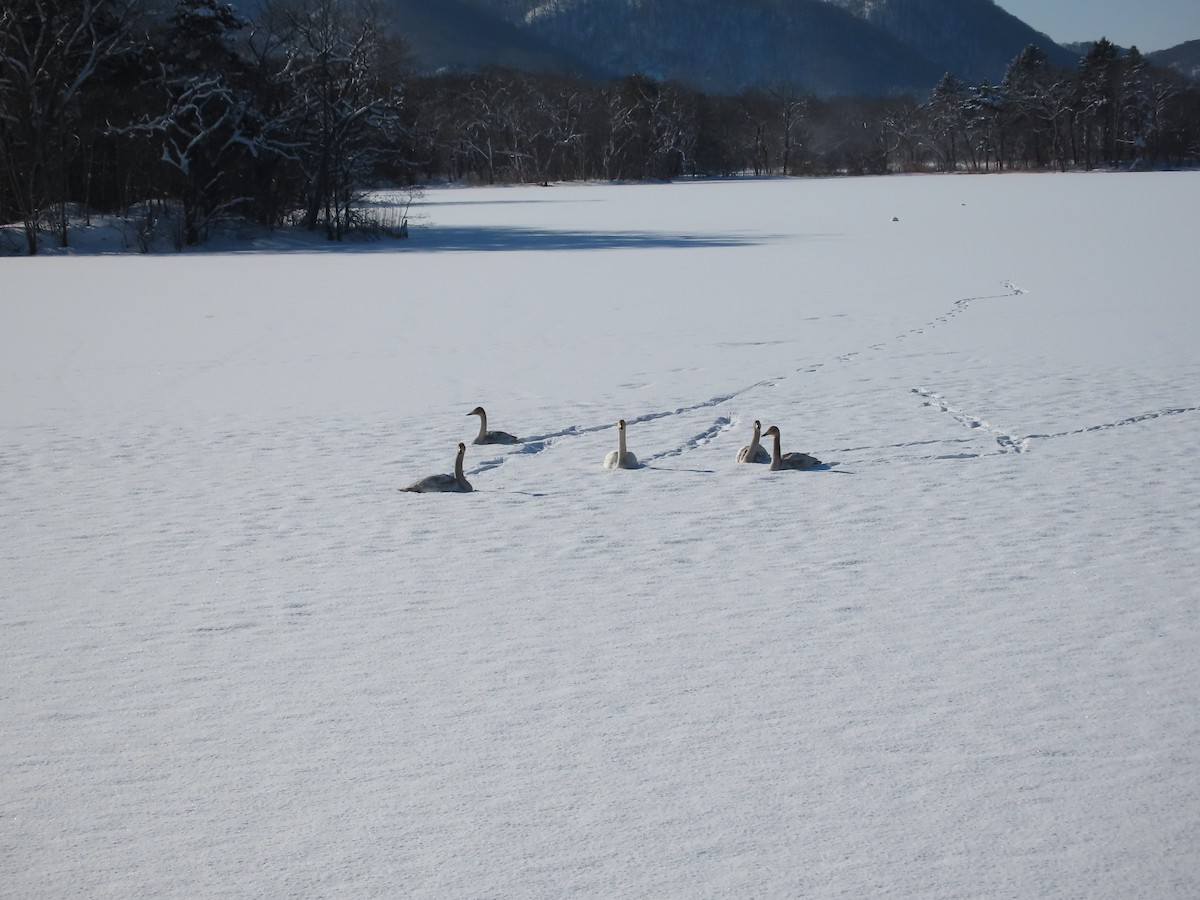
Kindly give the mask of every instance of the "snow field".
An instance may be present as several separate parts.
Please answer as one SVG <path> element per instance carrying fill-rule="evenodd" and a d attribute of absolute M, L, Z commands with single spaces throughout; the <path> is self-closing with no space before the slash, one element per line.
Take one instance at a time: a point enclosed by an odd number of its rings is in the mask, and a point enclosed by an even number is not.
<path fill-rule="evenodd" d="M 1200 481 L 1191 458 L 1197 435 L 1196 174 L 957 177 L 431 191 L 408 244 L 358 246 L 360 252 L 208 253 L 166 258 L 88 257 L 5 260 L 0 320 L 0 530 L 3 769 L 0 791 L 0 880 L 14 896 L 990 896 L 1191 897 L 1200 877 L 1198 598 Z M 528 438 L 523 447 L 467 446 L 471 495 L 406 495 L 398 487 L 452 467 L 456 442 L 473 437 L 480 402 L 493 426 Z M 829 471 L 776 473 L 732 462 L 756 418 L 782 428 L 784 446 L 835 463 Z M 643 470 L 601 470 L 622 416 Z"/>

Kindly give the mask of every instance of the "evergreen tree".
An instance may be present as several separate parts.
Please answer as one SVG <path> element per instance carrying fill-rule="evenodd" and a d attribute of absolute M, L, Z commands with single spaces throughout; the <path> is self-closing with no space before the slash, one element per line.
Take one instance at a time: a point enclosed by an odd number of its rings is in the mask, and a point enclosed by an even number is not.
<path fill-rule="evenodd" d="M 1078 98 L 1080 119 L 1083 131 L 1083 149 L 1086 168 L 1091 168 L 1099 162 L 1115 165 L 1117 160 L 1117 147 L 1120 89 L 1122 73 L 1118 49 L 1105 37 L 1094 43 L 1082 61 Z"/>
<path fill-rule="evenodd" d="M 944 172 L 957 169 L 965 131 L 966 86 L 954 73 L 947 72 L 935 88 L 926 106 L 930 121 L 933 144 L 940 161 L 939 166 Z"/>

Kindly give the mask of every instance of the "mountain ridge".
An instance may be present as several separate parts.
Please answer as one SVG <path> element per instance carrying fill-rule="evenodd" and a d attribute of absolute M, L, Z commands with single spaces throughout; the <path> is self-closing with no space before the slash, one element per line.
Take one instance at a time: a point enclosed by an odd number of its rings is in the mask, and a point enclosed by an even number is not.
<path fill-rule="evenodd" d="M 392 21 L 427 71 L 479 69 L 494 66 L 542 72 L 553 72 L 597 78 L 607 77 L 609 73 L 591 66 L 570 51 L 553 46 L 505 17 L 489 11 L 485 7 L 463 0 L 438 0 L 435 12 L 427 0 L 388 0 Z"/>
<path fill-rule="evenodd" d="M 640 74 L 660 80 L 674 79 L 709 93 L 736 94 L 748 89 L 789 85 L 821 96 L 926 94 L 949 71 L 966 83 L 1000 82 L 1009 63 L 1031 44 L 1039 47 L 1054 66 L 1077 66 L 1079 55 L 1032 28 L 990 0 L 440 0 L 434 13 L 427 0 L 387 0 L 399 26 L 425 71 L 472 70 L 493 66 L 603 78 Z M 1188 73 L 1190 55 L 1169 64 Z M 1173 59 L 1170 50 L 1148 56 Z"/>
<path fill-rule="evenodd" d="M 1068 66 L 1078 61 L 1073 54 L 990 0 L 825 0 L 872 24 L 928 57 L 966 82 L 998 81 L 1011 61 L 1031 43 L 1047 54 L 1048 61 L 1053 65 Z"/>
<path fill-rule="evenodd" d="M 1200 39 L 1185 42 L 1174 47 L 1146 54 L 1146 58 L 1154 64 L 1174 69 L 1194 81 L 1200 84 Z"/>

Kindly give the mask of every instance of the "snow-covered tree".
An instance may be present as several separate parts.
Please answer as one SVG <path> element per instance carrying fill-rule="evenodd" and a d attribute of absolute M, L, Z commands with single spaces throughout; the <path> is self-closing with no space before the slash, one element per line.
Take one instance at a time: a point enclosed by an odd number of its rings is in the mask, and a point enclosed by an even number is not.
<path fill-rule="evenodd" d="M 131 128 L 148 133 L 161 142 L 160 159 L 173 173 L 171 194 L 181 205 L 181 228 L 176 242 L 192 246 L 205 238 L 209 225 L 224 213 L 236 208 L 244 198 L 236 195 L 228 184 L 239 173 L 239 156 L 259 154 L 261 143 L 249 93 L 241 85 L 246 67 L 235 46 L 237 34 L 250 24 L 231 7 L 219 0 L 178 0 L 164 35 L 160 65 L 162 89 L 165 93 L 165 110 Z"/>
<path fill-rule="evenodd" d="M 304 224 L 311 230 L 323 222 L 329 239 L 340 239 L 351 222 L 353 205 L 375 170 L 398 153 L 396 141 L 403 128 L 399 113 L 402 99 L 396 67 L 401 48 L 386 38 L 378 8 L 353 0 L 301 0 L 297 5 L 281 8 L 287 35 L 280 49 L 285 58 L 284 73 L 292 89 L 296 123 L 297 159 L 305 177 Z"/>
<path fill-rule="evenodd" d="M 940 168 L 946 171 L 952 171 L 957 168 L 966 138 L 965 108 L 967 97 L 966 85 L 952 73 L 946 73 L 934 90 L 926 106 L 930 122 L 932 146 L 939 159 Z"/>
<path fill-rule="evenodd" d="M 1090 169 L 1099 162 L 1116 164 L 1116 157 L 1121 79 L 1121 67 L 1118 48 L 1104 37 L 1093 44 L 1081 63 L 1077 100 L 1083 143 L 1084 164 Z"/>

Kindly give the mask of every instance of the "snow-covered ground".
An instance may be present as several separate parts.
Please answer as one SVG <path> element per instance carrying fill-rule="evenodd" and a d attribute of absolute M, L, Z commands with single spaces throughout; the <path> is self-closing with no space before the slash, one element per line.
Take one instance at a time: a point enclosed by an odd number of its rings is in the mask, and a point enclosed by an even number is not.
<path fill-rule="evenodd" d="M 0 261 L 0 892 L 3 897 L 1195 897 L 1200 894 L 1200 359 L 1200 173 L 916 177 L 429 191 L 410 239 L 315 252 L 54 256 Z M 777 473 L 733 461 L 756 419 L 781 427 L 784 445 L 832 463 L 827 471 Z M 461 439 L 474 494 L 408 494 L 397 488 L 451 467 Z M 519 447 L 470 446 L 482 403 L 493 426 L 529 439 Z M 603 470 L 622 416 L 643 469 Z"/>

